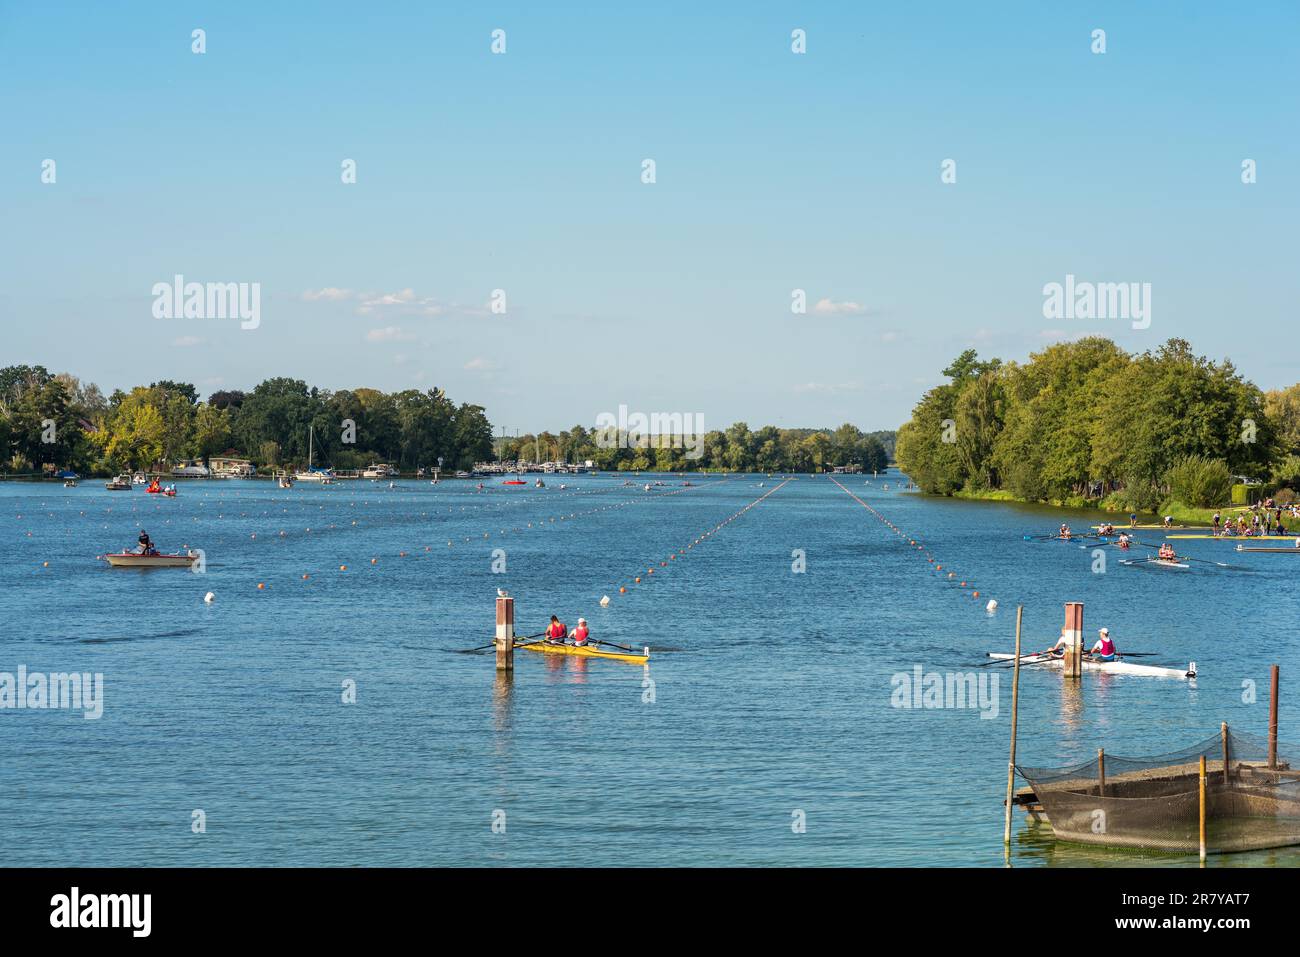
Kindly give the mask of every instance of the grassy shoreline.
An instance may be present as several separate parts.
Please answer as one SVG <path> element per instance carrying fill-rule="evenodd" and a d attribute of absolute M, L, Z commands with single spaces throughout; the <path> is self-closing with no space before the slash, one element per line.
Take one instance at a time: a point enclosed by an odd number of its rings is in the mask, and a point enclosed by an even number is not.
<path fill-rule="evenodd" d="M 1125 510 L 1108 505 L 1106 500 L 1088 499 L 1080 496 L 1051 500 L 1029 500 L 1018 497 L 1006 490 L 970 491 L 953 492 L 953 498 L 977 501 L 991 501 L 1048 506 L 1065 509 L 1091 509 L 1107 515 L 1117 515 L 1126 519 L 1129 513 Z M 1176 502 L 1167 505 L 1157 513 L 1138 512 L 1140 524 L 1146 520 L 1158 521 L 1167 515 L 1172 517 L 1175 524 L 1210 527 L 1216 509 L 1186 506 Z M 1217 510 L 1223 517 L 1245 510 L 1247 506 L 1225 506 Z"/>

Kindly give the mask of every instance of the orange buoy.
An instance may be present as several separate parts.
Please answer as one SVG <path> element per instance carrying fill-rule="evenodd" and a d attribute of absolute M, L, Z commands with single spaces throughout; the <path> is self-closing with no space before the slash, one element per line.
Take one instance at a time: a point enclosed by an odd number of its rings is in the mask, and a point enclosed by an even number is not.
<path fill-rule="evenodd" d="M 265 584 L 259 582 L 257 586 L 258 591 L 259 590 L 264 590 L 265 588 Z"/>
<path fill-rule="evenodd" d="M 372 558 L 371 560 L 371 564 L 373 565 L 377 564 L 377 558 Z"/>
<path fill-rule="evenodd" d="M 626 593 L 626 587 L 621 585 L 619 591 L 621 595 L 622 594 Z"/>
<path fill-rule="evenodd" d="M 347 570 L 347 566 L 345 565 L 340 565 L 339 568 L 340 571 L 345 571 Z"/>
<path fill-rule="evenodd" d="M 309 575 L 307 574 L 303 574 L 302 577 L 303 580 L 307 580 L 309 579 Z"/>

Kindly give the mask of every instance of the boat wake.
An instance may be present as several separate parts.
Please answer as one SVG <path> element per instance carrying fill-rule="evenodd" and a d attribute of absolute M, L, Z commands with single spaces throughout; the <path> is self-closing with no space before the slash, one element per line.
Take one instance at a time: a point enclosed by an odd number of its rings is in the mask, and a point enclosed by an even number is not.
<path fill-rule="evenodd" d="M 69 639 L 77 643 L 92 644 L 102 644 L 159 639 L 181 638 L 193 636 L 196 632 L 189 630 L 177 630 L 177 631 L 103 637 L 97 637 L 75 636 Z"/>

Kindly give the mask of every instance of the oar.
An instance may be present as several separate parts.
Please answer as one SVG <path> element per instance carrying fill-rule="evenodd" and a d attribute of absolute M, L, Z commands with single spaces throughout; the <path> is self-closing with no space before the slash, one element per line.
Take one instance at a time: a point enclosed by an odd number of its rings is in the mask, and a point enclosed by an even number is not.
<path fill-rule="evenodd" d="M 645 648 L 633 648 L 615 643 L 593 639 L 588 639 L 589 643 L 600 645 L 604 645 L 637 654 L 642 654 Z"/>
<path fill-rule="evenodd" d="M 993 659 L 976 665 L 976 667 L 985 667 L 993 665 L 1013 665 L 1017 659 L 1013 657 L 1008 659 Z M 1037 652 L 1032 653 L 1026 653 L 1019 656 L 1021 661 L 1027 658 L 1036 657 L 1042 653 Z"/>
<path fill-rule="evenodd" d="M 483 646 L 464 650 L 466 653 L 494 648 L 496 644 L 495 639 L 493 643 Z M 517 642 L 521 640 L 526 641 L 533 638 L 538 638 L 544 636 L 546 632 L 542 632 L 535 635 L 525 636 L 521 638 L 517 636 L 514 640 Z"/>
<path fill-rule="evenodd" d="M 1046 663 L 1060 659 L 1055 656 L 1041 652 L 1023 653 L 1020 658 L 1022 664 L 1033 664 Z M 1017 659 L 1013 658 L 993 660 L 975 666 L 982 667 L 990 665 L 1001 665 L 1014 666 Z M 1033 661 L 1024 661 L 1029 658 L 1035 658 L 1040 659 Z"/>

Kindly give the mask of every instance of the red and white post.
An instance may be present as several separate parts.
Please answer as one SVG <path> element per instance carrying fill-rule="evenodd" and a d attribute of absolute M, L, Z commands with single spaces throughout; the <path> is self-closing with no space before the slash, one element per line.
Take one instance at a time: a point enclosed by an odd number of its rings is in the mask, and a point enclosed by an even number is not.
<path fill-rule="evenodd" d="M 501 671 L 513 671 L 514 625 L 514 598 L 506 596 L 496 598 L 496 670 Z"/>
<path fill-rule="evenodd" d="M 1064 634 L 1068 639 L 1063 666 L 1063 675 L 1069 677 L 1081 677 L 1083 648 L 1083 603 L 1070 602 L 1065 604 Z"/>

